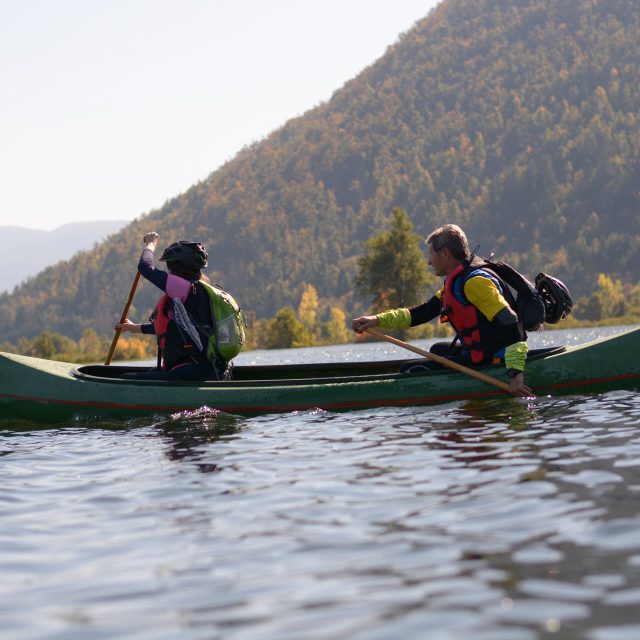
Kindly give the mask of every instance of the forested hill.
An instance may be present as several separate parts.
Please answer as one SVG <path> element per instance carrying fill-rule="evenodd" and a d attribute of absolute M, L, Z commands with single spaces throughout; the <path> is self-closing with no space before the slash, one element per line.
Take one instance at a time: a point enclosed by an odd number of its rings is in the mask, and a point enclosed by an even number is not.
<path fill-rule="evenodd" d="M 640 8 L 638 0 L 445 0 L 376 62 L 334 94 L 330 101 L 289 122 L 262 141 L 245 150 L 205 180 L 91 251 L 40 275 L 12 294 L 0 297 L 0 321 L 5 339 L 35 335 L 45 327 L 75 337 L 88 325 L 106 333 L 119 315 L 130 285 L 145 230 L 156 229 L 166 243 L 179 238 L 200 239 L 208 245 L 213 276 L 237 296 L 243 307 L 261 316 L 272 315 L 285 304 L 297 304 L 303 282 L 315 284 L 320 298 L 340 302 L 345 308 L 363 310 L 367 304 L 352 298 L 356 259 L 365 240 L 384 226 L 393 207 L 403 207 L 421 235 L 447 220 L 464 226 L 473 245 L 521 265 L 531 276 L 545 269 L 563 278 L 577 296 L 590 290 L 599 271 L 636 283 L 640 273 Z M 157 294 L 146 284 L 136 298 L 136 318 L 143 318 Z"/>

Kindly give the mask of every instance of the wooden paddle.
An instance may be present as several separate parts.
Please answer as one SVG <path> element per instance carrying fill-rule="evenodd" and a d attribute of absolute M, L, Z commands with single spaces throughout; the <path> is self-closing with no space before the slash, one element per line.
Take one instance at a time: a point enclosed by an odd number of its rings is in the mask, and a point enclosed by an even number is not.
<path fill-rule="evenodd" d="M 364 329 L 364 332 L 382 339 L 436 362 L 446 367 L 453 369 L 487 383 L 495 386 L 509 393 L 509 385 L 504 382 L 497 379 L 433 353 L 424 350 L 385 334 L 373 328 Z"/>
<path fill-rule="evenodd" d="M 137 272 L 134 279 L 120 319 L 120 324 L 124 323 L 127 317 L 129 309 L 139 282 L 140 277 L 140 273 Z M 108 353 L 104 363 L 106 365 L 110 365 L 114 354 L 119 337 L 122 332 L 123 331 L 117 328 Z"/>

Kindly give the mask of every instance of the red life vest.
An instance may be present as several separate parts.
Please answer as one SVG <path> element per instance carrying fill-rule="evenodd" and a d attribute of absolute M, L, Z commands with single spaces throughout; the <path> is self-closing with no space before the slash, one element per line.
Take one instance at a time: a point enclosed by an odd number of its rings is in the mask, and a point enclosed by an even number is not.
<path fill-rule="evenodd" d="M 475 306 L 467 301 L 463 302 L 454 294 L 454 282 L 463 272 L 465 265 L 461 264 L 447 276 L 444 285 L 442 297 L 442 312 L 441 316 L 444 321 L 448 320 L 469 351 L 470 357 L 474 364 L 480 364 L 485 358 L 485 352 L 482 341 L 478 311 Z"/>
<path fill-rule="evenodd" d="M 166 292 L 157 303 L 150 319 L 153 324 L 159 348 L 159 366 L 164 370 L 171 370 L 180 365 L 195 363 L 201 365 L 210 365 L 211 361 L 207 353 L 208 349 L 201 351 L 192 338 L 180 329 L 173 316 L 173 300 Z M 184 302 L 185 308 L 200 333 L 202 344 L 207 344 L 213 324 L 211 306 L 209 296 L 205 288 L 197 283 L 192 283 L 191 289 Z M 216 359 L 221 359 L 216 353 Z"/>
<path fill-rule="evenodd" d="M 164 370 L 172 370 L 176 367 L 185 364 L 205 364 L 209 362 L 205 354 L 201 353 L 191 338 L 179 329 L 175 319 L 169 315 L 169 310 L 172 309 L 173 303 L 169 295 L 165 293 L 158 302 L 151 317 L 159 348 L 159 366 Z M 191 293 L 188 298 L 189 309 L 191 307 L 190 303 Z"/>

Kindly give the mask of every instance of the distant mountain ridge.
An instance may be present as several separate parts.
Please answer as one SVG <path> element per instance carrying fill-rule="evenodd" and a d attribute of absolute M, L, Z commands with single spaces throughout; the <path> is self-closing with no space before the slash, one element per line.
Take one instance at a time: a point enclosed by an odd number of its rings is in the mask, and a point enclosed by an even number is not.
<path fill-rule="evenodd" d="M 102 241 L 126 225 L 128 221 L 116 220 L 71 223 L 50 230 L 31 229 L 18 226 L 0 226 L 0 236 L 3 242 L 3 250 L 0 256 L 0 293 L 11 290 L 26 279 L 36 275 L 45 268 L 62 260 L 68 260 L 79 251 L 85 250 Z"/>
<path fill-rule="evenodd" d="M 322 305 L 338 304 L 348 313 L 365 311 L 370 301 L 356 298 L 354 281 L 364 241 L 387 225 L 393 207 L 402 207 L 421 236 L 446 221 L 460 224 L 483 257 L 494 251 L 499 259 L 512 262 L 532 278 L 542 270 L 564 279 L 576 298 L 593 290 L 599 271 L 633 284 L 640 280 L 640 5 L 637 0 L 518 0 L 446 0 L 406 33 L 377 61 L 334 93 L 331 100 L 292 120 L 261 141 L 245 149 L 203 181 L 139 219 L 87 253 L 81 253 L 0 298 L 0 325 L 5 341 L 36 335 L 46 328 L 77 338 L 87 326 L 109 334 L 130 288 L 145 230 L 160 232 L 160 247 L 178 239 L 198 239 L 209 248 L 209 276 L 224 285 L 245 309 L 261 317 L 272 316 L 284 305 L 297 306 L 305 283 L 315 285 Z M 159 293 L 150 284 L 140 284 L 130 317 L 146 319 Z"/>

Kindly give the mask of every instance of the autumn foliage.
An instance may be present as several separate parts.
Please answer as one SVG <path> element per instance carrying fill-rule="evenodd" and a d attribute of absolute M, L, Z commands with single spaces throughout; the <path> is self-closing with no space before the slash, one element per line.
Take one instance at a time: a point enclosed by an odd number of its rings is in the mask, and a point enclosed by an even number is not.
<path fill-rule="evenodd" d="M 330 101 L 290 121 L 263 140 L 243 150 L 206 179 L 91 250 L 47 270 L 0 299 L 0 324 L 4 340 L 32 339 L 47 330 L 79 340 L 87 328 L 107 337 L 118 317 L 131 282 L 145 230 L 157 229 L 164 244 L 181 238 L 202 240 L 210 251 L 210 278 L 223 284 L 257 321 L 272 319 L 288 306 L 295 316 L 306 286 L 314 286 L 322 309 L 340 308 L 347 316 L 362 310 L 369 302 L 356 294 L 357 265 L 369 238 L 387 227 L 392 209 L 404 209 L 416 233 L 423 237 L 443 222 L 462 225 L 472 246 L 517 266 L 532 279 L 540 271 L 552 273 L 567 283 L 576 299 L 587 298 L 599 287 L 598 274 L 603 273 L 629 295 L 640 279 L 640 8 L 638 0 L 445 0 L 376 61 L 333 95 Z M 158 294 L 145 283 L 136 296 L 132 317 L 145 320 Z M 306 342 L 305 312 L 297 342 Z"/>

